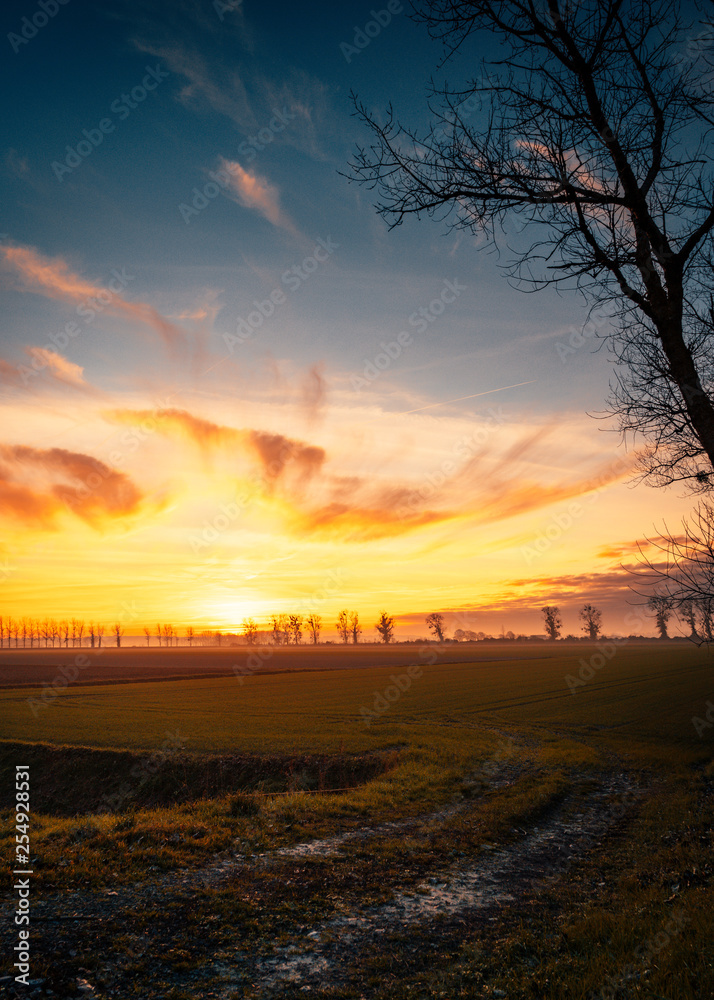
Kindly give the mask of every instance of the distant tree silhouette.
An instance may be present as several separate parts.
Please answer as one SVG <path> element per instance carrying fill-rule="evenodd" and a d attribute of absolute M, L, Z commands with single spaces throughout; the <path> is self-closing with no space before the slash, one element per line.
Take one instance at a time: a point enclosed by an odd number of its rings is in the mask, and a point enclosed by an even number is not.
<path fill-rule="evenodd" d="M 699 641 L 700 637 L 697 626 L 697 606 L 693 598 L 685 599 L 679 606 L 679 614 L 689 629 L 689 638 L 693 641 Z"/>
<path fill-rule="evenodd" d="M 702 633 L 703 632 L 702 638 L 704 642 L 710 643 L 714 642 L 714 598 L 699 597 L 693 601 L 701 614 Z"/>
<path fill-rule="evenodd" d="M 301 644 L 302 639 L 302 632 L 303 616 L 299 614 L 290 614 L 288 623 L 289 633 L 291 636 L 295 645 Z"/>
<path fill-rule="evenodd" d="M 156 624 L 155 629 L 155 634 L 157 638 L 160 648 L 162 644 L 163 630 L 163 626 L 160 624 Z"/>
<path fill-rule="evenodd" d="M 349 641 L 351 630 L 350 617 L 350 613 L 347 609 L 343 609 L 338 614 L 336 628 L 343 643 L 348 643 Z"/>
<path fill-rule="evenodd" d="M 662 595 L 653 595 L 648 600 L 647 605 L 654 614 L 655 620 L 655 624 L 659 632 L 660 638 L 665 639 L 669 638 L 668 633 L 668 622 L 672 614 L 673 606 L 673 601 L 670 597 Z"/>
<path fill-rule="evenodd" d="M 143 626 L 143 632 L 146 638 L 147 646 L 148 647 L 150 646 L 150 642 L 151 630 L 149 626 Z M 92 646 L 94 643 L 92 640 Z"/>
<path fill-rule="evenodd" d="M 445 637 L 444 615 L 438 613 L 432 613 L 426 617 L 425 621 L 429 629 L 439 642 L 443 642 Z"/>
<path fill-rule="evenodd" d="M 375 627 L 385 644 L 388 644 L 392 641 L 394 629 L 394 618 L 388 615 L 386 611 L 382 611 Z"/>
<path fill-rule="evenodd" d="M 271 621 L 273 637 L 273 641 L 275 645 L 288 644 L 290 639 L 289 622 L 287 614 L 282 613 L 271 616 Z"/>
<path fill-rule="evenodd" d="M 579 616 L 583 622 L 582 628 L 591 640 L 596 640 L 601 632 L 601 628 L 602 612 L 591 604 L 585 604 L 579 613 Z"/>
<path fill-rule="evenodd" d="M 241 626 L 242 633 L 246 639 L 247 643 L 251 645 L 255 644 L 258 631 L 257 624 L 253 618 L 247 618 L 242 621 Z"/>
<path fill-rule="evenodd" d="M 559 608 L 556 606 L 546 606 L 542 608 L 542 612 L 544 619 L 545 632 L 549 640 L 554 641 L 560 637 L 562 626 L 562 620 L 559 613 Z"/>
<path fill-rule="evenodd" d="M 640 547 L 638 569 L 632 573 L 636 581 L 631 588 L 646 600 L 648 607 L 653 598 L 663 598 L 671 602 L 671 608 L 679 615 L 691 602 L 702 618 L 702 634 L 697 633 L 699 642 L 710 642 L 711 617 L 714 606 L 714 503 L 703 500 L 689 517 L 683 520 L 683 534 L 673 534 L 666 529 L 663 534 L 653 539 L 647 539 L 647 547 L 655 553 L 652 557 L 645 555 L 644 547 Z"/>
<path fill-rule="evenodd" d="M 115 637 L 116 645 L 118 649 L 121 645 L 121 638 L 124 634 L 125 630 L 122 624 L 116 621 L 112 627 L 112 632 Z"/>
<path fill-rule="evenodd" d="M 322 618 L 319 614 L 312 612 L 306 619 L 306 624 L 310 632 L 313 644 L 318 644 L 322 623 Z"/>
<path fill-rule="evenodd" d="M 353 610 L 350 614 L 349 622 L 350 624 L 350 632 L 353 644 L 357 644 L 359 641 L 359 636 L 362 631 L 362 629 L 359 623 L 359 613 Z"/>
<path fill-rule="evenodd" d="M 97 627 L 98 647 L 101 648 L 102 646 L 102 639 L 105 633 L 105 626 L 100 624 Z"/>
<path fill-rule="evenodd" d="M 189 648 L 192 648 L 192 644 L 194 640 L 195 636 L 195 632 L 193 626 L 188 626 L 186 630 L 186 637 Z"/>

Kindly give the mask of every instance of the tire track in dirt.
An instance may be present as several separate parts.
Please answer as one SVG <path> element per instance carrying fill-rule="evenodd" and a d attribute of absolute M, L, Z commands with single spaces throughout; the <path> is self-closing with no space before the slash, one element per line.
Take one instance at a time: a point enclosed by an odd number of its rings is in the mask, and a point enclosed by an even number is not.
<path fill-rule="evenodd" d="M 410 927 L 443 918 L 453 918 L 467 910 L 488 908 L 495 909 L 515 905 L 537 886 L 559 876 L 576 858 L 603 838 L 614 823 L 632 807 L 643 792 L 624 773 L 611 773 L 602 777 L 598 788 L 587 795 L 571 814 L 574 798 L 569 798 L 542 823 L 531 828 L 522 840 L 484 853 L 475 864 L 455 869 L 444 877 L 427 879 L 410 892 L 397 892 L 390 902 L 368 910 L 343 913 L 314 927 L 298 945 L 284 947 L 259 962 L 259 984 L 269 996 L 289 984 L 310 987 L 333 985 L 343 978 L 343 969 L 353 963 L 379 935 L 407 931 Z M 221 970 L 225 978 L 226 965 Z"/>

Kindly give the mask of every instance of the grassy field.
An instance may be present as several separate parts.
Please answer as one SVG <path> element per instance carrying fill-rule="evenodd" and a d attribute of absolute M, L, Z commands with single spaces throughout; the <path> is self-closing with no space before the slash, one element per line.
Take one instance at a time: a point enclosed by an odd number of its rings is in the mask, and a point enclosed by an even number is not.
<path fill-rule="evenodd" d="M 431 664 L 413 651 L 411 677 L 405 663 L 351 668 L 343 650 L 343 669 L 65 687 L 43 703 L 41 687 L 0 690 L 2 791 L 6 790 L 15 763 L 30 763 L 35 800 L 46 805 L 33 819 L 34 887 L 49 903 L 81 890 L 97 898 L 118 888 L 130 895 L 124 909 L 105 916 L 91 931 L 83 924 L 49 923 L 41 928 L 36 970 L 61 997 L 81 967 L 103 997 L 304 996 L 301 982 L 266 985 L 255 965 L 337 915 L 385 905 L 400 892 L 415 892 L 423 878 L 449 880 L 457 869 L 487 857 L 495 845 L 512 846 L 560 814 L 579 816 L 599 783 L 626 780 L 639 790 L 611 827 L 582 850 L 559 877 L 527 895 L 512 886 L 513 905 L 385 934 L 361 951 L 345 950 L 339 977 L 307 982 L 314 997 L 435 997 L 582 998 L 601 995 L 694 1000 L 712 995 L 712 727 L 694 726 L 714 697 L 712 656 L 688 644 L 632 644 L 603 656 L 587 645 L 549 647 L 497 648 L 478 662 L 449 662 L 449 647 Z M 407 825 L 403 835 L 388 827 L 367 841 L 349 841 L 335 857 L 277 861 L 265 869 L 259 857 L 297 843 L 395 822 Z M 195 871 L 237 852 L 242 866 L 209 885 L 186 885 L 174 873 Z M 140 893 L 157 893 L 158 880 L 168 880 L 167 898 L 150 906 Z M 65 805 L 74 788 L 75 817 Z M 137 953 L 135 935 L 148 943 Z"/>

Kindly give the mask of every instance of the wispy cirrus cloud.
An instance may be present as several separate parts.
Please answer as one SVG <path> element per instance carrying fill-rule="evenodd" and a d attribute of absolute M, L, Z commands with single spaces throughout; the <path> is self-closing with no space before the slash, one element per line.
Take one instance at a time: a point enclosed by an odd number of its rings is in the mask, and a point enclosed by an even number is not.
<path fill-rule="evenodd" d="M 225 171 L 229 178 L 227 188 L 229 195 L 243 207 L 256 211 L 276 227 L 284 230 L 300 239 L 300 234 L 292 221 L 280 206 L 280 196 L 278 188 L 262 177 L 243 168 L 239 163 L 221 158 L 221 169 Z"/>
<path fill-rule="evenodd" d="M 39 368 L 48 370 L 49 374 L 61 381 L 79 387 L 87 388 L 88 384 L 84 378 L 84 368 L 70 361 L 55 351 L 40 347 L 27 347 L 26 352 Z"/>
<path fill-rule="evenodd" d="M 105 411 L 104 417 L 109 421 L 138 427 L 146 420 L 155 421 L 161 433 L 193 442 L 203 452 L 220 448 L 239 452 L 258 461 L 266 482 L 277 481 L 289 467 L 298 472 L 301 478 L 311 477 L 320 469 L 326 458 L 324 449 L 280 434 L 253 429 L 234 428 L 217 424 L 180 409 L 150 410 L 117 410 Z"/>
<path fill-rule="evenodd" d="M 13 275 L 20 290 L 41 295 L 47 298 L 76 305 L 87 304 L 90 309 L 92 300 L 105 314 L 126 319 L 136 326 L 147 327 L 157 333 L 167 348 L 174 354 L 186 349 L 189 337 L 185 330 L 171 322 L 148 303 L 127 301 L 119 290 L 114 291 L 111 280 L 108 288 L 94 283 L 75 273 L 62 258 L 48 258 L 32 247 L 18 246 L 0 246 L 0 262 Z"/>
<path fill-rule="evenodd" d="M 398 476 L 379 468 L 379 459 L 373 457 L 374 471 L 346 474 L 343 466 L 353 458 L 344 454 L 329 455 L 322 447 L 258 429 L 235 428 L 204 419 L 185 410 L 113 410 L 103 414 L 110 422 L 139 426 L 150 419 L 164 436 L 197 444 L 202 458 L 220 452 L 222 469 L 230 462 L 237 479 L 241 475 L 235 459 L 240 456 L 255 464 L 264 478 L 267 497 L 276 502 L 276 513 L 285 531 L 292 536 L 327 538 L 340 542 L 367 541 L 407 534 L 419 528 L 461 521 L 476 525 L 494 524 L 580 497 L 619 481 L 628 475 L 626 464 L 605 464 L 586 474 L 544 483 L 537 474 L 552 428 L 548 426 L 522 433 L 506 448 L 480 447 L 454 465 L 451 473 Z M 369 468 L 369 455 L 361 457 Z"/>

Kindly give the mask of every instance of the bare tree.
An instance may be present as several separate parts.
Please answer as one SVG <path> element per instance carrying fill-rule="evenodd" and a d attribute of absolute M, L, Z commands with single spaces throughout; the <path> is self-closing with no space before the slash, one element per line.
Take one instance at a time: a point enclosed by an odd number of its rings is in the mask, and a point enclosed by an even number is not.
<path fill-rule="evenodd" d="M 313 644 L 318 644 L 322 625 L 322 618 L 319 614 L 312 612 L 306 619 L 306 624 L 309 630 Z"/>
<path fill-rule="evenodd" d="M 394 629 L 394 618 L 388 615 L 386 611 L 382 611 L 375 627 L 384 643 L 388 644 L 392 641 Z"/>
<path fill-rule="evenodd" d="M 658 630 L 660 638 L 665 639 L 669 638 L 668 633 L 668 623 L 672 614 L 673 602 L 671 598 L 663 595 L 653 595 L 648 600 L 647 605 L 654 615 L 655 619 L 655 624 Z"/>
<path fill-rule="evenodd" d="M 77 644 L 81 648 L 85 629 L 85 622 L 82 620 L 77 620 L 75 623 L 75 633 L 77 640 Z"/>
<path fill-rule="evenodd" d="M 105 626 L 100 624 L 97 627 L 98 647 L 101 648 L 102 646 L 102 639 L 105 633 Z"/>
<path fill-rule="evenodd" d="M 275 645 L 288 644 L 290 636 L 288 616 L 284 613 L 271 616 L 271 621 L 273 636 L 273 641 Z"/>
<path fill-rule="evenodd" d="M 195 635 L 194 629 L 192 626 L 188 626 L 186 630 L 186 636 L 187 642 L 190 649 L 192 646 L 192 642 L 194 641 Z"/>
<path fill-rule="evenodd" d="M 343 643 L 348 643 L 349 641 L 351 629 L 350 620 L 350 613 L 347 609 L 343 609 L 338 614 L 336 628 Z"/>
<path fill-rule="evenodd" d="M 249 645 L 254 645 L 257 637 L 258 629 L 256 622 L 253 618 L 247 618 L 242 621 L 241 626 L 242 633 L 246 639 Z"/>
<path fill-rule="evenodd" d="M 700 597 L 694 602 L 699 611 L 701 616 L 702 638 L 704 642 L 710 643 L 714 642 L 714 598 L 708 598 Z"/>
<path fill-rule="evenodd" d="M 88 633 L 90 641 L 90 647 L 94 649 L 97 635 L 96 629 L 96 625 L 92 620 L 88 625 Z"/>
<path fill-rule="evenodd" d="M 664 602 L 690 625 L 690 637 L 706 642 L 713 641 L 709 638 L 712 628 L 712 614 L 714 610 L 714 503 L 705 499 L 697 506 L 690 517 L 683 520 L 683 533 L 673 534 L 666 527 L 660 536 L 647 540 L 647 551 L 653 555 L 647 555 L 644 546 L 640 546 L 639 566 L 633 573 L 636 581 L 631 588 L 644 599 L 651 608 L 658 602 Z M 702 633 L 697 630 L 695 617 L 698 610 L 701 617 Z"/>
<path fill-rule="evenodd" d="M 116 645 L 118 649 L 121 645 L 121 638 L 124 634 L 125 630 L 122 624 L 117 622 L 112 625 L 112 633 L 115 637 Z"/>
<path fill-rule="evenodd" d="M 349 621 L 350 625 L 350 632 L 353 644 L 358 644 L 359 640 L 359 636 L 362 632 L 362 629 L 359 623 L 359 616 L 358 612 L 354 611 L 350 613 Z"/>
<path fill-rule="evenodd" d="M 582 630 L 586 633 L 591 640 L 596 640 L 601 632 L 601 628 L 602 612 L 591 604 L 585 604 L 579 613 L 580 618 L 583 622 Z"/>
<path fill-rule="evenodd" d="M 484 232 L 486 245 L 517 216 L 534 239 L 510 241 L 510 275 L 534 288 L 563 283 L 577 287 L 600 312 L 600 331 L 615 333 L 615 358 L 625 366 L 626 376 L 610 403 L 624 431 L 641 431 L 660 454 L 649 470 L 657 482 L 678 479 L 707 483 L 714 464 L 714 388 L 710 350 L 702 350 L 702 329 L 712 331 L 712 262 L 714 219 L 711 157 L 706 153 L 714 120 L 714 95 L 702 82 L 702 65 L 679 58 L 690 25 L 684 21 L 679 0 L 542 0 L 414 0 L 415 15 L 445 47 L 445 62 L 457 51 L 463 55 L 472 39 L 487 37 L 498 55 L 477 78 L 456 89 L 432 89 L 432 127 L 421 133 L 398 123 L 390 106 L 386 117 L 373 114 L 355 98 L 357 112 L 372 134 L 372 145 L 358 150 L 349 176 L 378 190 L 377 210 L 395 227 L 410 215 L 451 215 L 454 227 Z"/>
<path fill-rule="evenodd" d="M 143 632 L 146 638 L 147 646 L 148 648 L 150 645 L 151 629 L 148 625 L 143 627 Z M 93 641 L 91 645 L 94 645 Z"/>
<path fill-rule="evenodd" d="M 444 616 L 439 613 L 433 613 L 428 615 L 425 621 L 429 629 L 439 642 L 443 642 L 445 638 Z"/>
<path fill-rule="evenodd" d="M 549 640 L 554 641 L 560 637 L 562 626 L 562 620 L 557 606 L 546 606 L 542 608 L 542 612 L 544 619 L 545 632 Z"/>
<path fill-rule="evenodd" d="M 680 605 L 679 610 L 680 616 L 689 629 L 689 638 L 695 642 L 700 642 L 700 637 L 697 625 L 697 606 L 692 598 L 683 600 Z"/>
<path fill-rule="evenodd" d="M 156 624 L 155 629 L 155 633 L 158 640 L 159 645 L 161 648 L 162 642 L 163 632 L 163 628 L 161 624 Z"/>
<path fill-rule="evenodd" d="M 290 635 L 292 636 L 293 642 L 296 645 L 300 644 L 302 640 L 302 632 L 303 616 L 299 614 L 291 614 L 289 617 L 289 621 L 288 626 Z"/>

